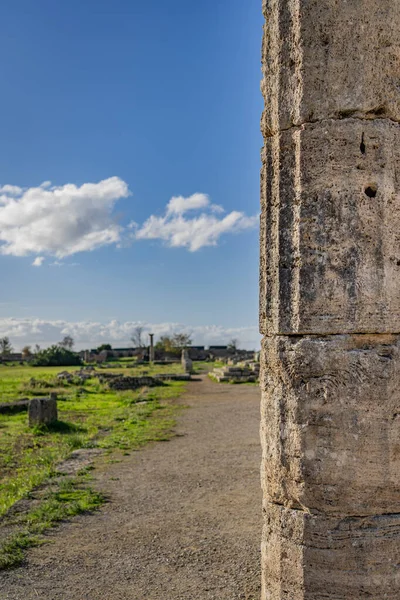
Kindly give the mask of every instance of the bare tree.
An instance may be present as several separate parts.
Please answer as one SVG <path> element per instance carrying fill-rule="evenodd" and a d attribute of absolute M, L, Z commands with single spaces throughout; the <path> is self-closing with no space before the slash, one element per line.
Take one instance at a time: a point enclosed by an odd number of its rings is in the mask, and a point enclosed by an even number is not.
<path fill-rule="evenodd" d="M 141 348 L 145 347 L 145 345 L 143 339 L 143 335 L 145 330 L 143 326 L 136 326 L 131 336 L 131 340 L 133 344 L 136 348 Z"/>
<path fill-rule="evenodd" d="M 234 338 L 233 340 L 232 338 L 228 344 L 228 349 L 233 350 L 231 351 L 236 351 L 238 346 L 238 340 Z"/>
<path fill-rule="evenodd" d="M 71 336 L 67 335 L 69 336 L 65 336 L 61 342 L 60 341 L 59 346 L 63 348 L 68 350 L 72 350 L 74 345 L 74 340 Z"/>
<path fill-rule="evenodd" d="M 34 353 L 36 354 L 40 352 L 41 350 L 41 348 L 39 344 L 35 344 Z"/>
<path fill-rule="evenodd" d="M 12 346 L 8 337 L 4 337 L 0 339 L 0 353 L 3 357 L 4 356 L 10 355 L 13 351 L 13 350 Z"/>
<path fill-rule="evenodd" d="M 191 346 L 192 342 L 190 335 L 191 334 L 181 333 L 175 333 L 172 338 L 172 344 L 175 349 L 180 351 L 187 348 L 189 346 Z"/>

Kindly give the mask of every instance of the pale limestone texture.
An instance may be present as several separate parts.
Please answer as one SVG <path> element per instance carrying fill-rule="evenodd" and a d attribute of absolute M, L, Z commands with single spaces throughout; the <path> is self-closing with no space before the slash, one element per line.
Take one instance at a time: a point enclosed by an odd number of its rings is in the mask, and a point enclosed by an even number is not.
<path fill-rule="evenodd" d="M 322 515 L 316 515 L 271 504 L 266 512 L 262 547 L 263 555 L 263 598 L 270 600 L 277 598 L 287 600 L 399 600 L 400 574 L 398 566 L 400 562 L 400 515 L 334 517 Z"/>
<path fill-rule="evenodd" d="M 353 116 L 365 119 L 387 118 L 396 121 L 400 121 L 400 94 L 399 90 L 400 70 L 400 14 L 397 0 L 263 0 L 263 6 L 266 22 L 263 50 L 263 64 L 264 76 L 262 88 L 266 103 L 262 124 L 265 137 L 303 123 L 319 121 L 328 118 L 342 119 Z"/>
<path fill-rule="evenodd" d="M 400 332 L 400 205 L 398 198 L 400 179 L 400 126 L 388 120 L 367 121 L 348 119 L 341 121 L 329 120 L 284 132 L 267 139 L 263 155 L 264 192 L 262 198 L 263 222 L 261 307 L 260 316 L 262 333 L 285 333 Z"/>
<path fill-rule="evenodd" d="M 265 110 L 262 122 L 265 144 L 262 156 L 261 206 L 260 328 L 264 335 L 262 359 L 262 412 L 261 435 L 263 450 L 262 478 L 265 520 L 262 547 L 263 575 L 262 600 L 394 600 L 400 598 L 400 71 L 400 4 L 389 0 L 264 0 L 265 26 L 263 58 Z"/>
<path fill-rule="evenodd" d="M 296 336 L 290 337 L 278 336 L 265 339 L 263 356 L 266 366 L 263 372 L 262 440 L 263 444 L 263 483 L 265 498 L 277 504 L 314 512 L 339 515 L 373 515 L 398 512 L 400 496 L 400 336 L 380 335 L 339 335 L 323 337 Z"/>

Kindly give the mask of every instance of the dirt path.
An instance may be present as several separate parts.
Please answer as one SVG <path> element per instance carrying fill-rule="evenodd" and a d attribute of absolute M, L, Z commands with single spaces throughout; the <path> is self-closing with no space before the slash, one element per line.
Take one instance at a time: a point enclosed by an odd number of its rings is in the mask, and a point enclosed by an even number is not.
<path fill-rule="evenodd" d="M 100 511 L 65 524 L 48 536 L 51 542 L 29 552 L 26 567 L 0 574 L 0 600 L 170 600 L 259 600 L 259 544 L 261 532 L 261 496 L 259 480 L 260 449 L 259 444 L 259 391 L 257 387 L 216 384 L 203 377 L 202 381 L 191 383 L 181 402 L 192 407 L 178 416 L 177 437 L 166 443 L 155 444 L 124 458 L 121 463 L 105 465 L 95 471 L 95 485 L 112 498 Z"/>

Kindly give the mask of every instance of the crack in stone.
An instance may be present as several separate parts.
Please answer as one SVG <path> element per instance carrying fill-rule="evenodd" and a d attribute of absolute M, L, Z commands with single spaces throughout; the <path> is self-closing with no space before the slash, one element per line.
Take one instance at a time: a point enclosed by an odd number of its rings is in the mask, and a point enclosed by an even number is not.
<path fill-rule="evenodd" d="M 339 519 L 342 521 L 346 521 L 354 519 L 372 519 L 374 520 L 382 518 L 389 518 L 400 519 L 400 512 L 395 512 L 367 514 L 363 513 L 359 514 L 350 514 L 350 515 L 332 512 L 333 513 L 329 513 L 329 517 Z M 269 504 L 273 506 L 284 508 L 291 511 L 296 511 L 312 517 L 327 517 L 326 513 L 315 511 L 313 512 L 305 507 L 295 506 L 291 506 L 275 500 L 270 500 Z M 267 508 L 264 506 L 264 512 L 267 513 Z"/>
<path fill-rule="evenodd" d="M 268 131 L 268 128 L 263 132 L 265 140 L 271 138 L 284 132 L 293 131 L 301 131 L 305 126 L 309 125 L 322 124 L 330 122 L 347 121 L 360 121 L 365 122 L 388 121 L 396 125 L 400 125 L 400 119 L 398 120 L 392 117 L 386 116 L 382 117 L 378 116 L 374 117 L 361 116 L 357 115 L 352 115 L 344 117 L 335 116 L 327 117 L 323 119 L 310 120 L 306 120 L 298 124 L 293 124 L 288 127 L 283 127 L 273 132 Z"/>

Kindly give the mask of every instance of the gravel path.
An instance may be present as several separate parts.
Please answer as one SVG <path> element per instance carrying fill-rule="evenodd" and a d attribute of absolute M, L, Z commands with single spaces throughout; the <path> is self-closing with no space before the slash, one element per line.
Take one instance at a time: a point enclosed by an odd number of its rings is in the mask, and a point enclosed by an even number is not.
<path fill-rule="evenodd" d="M 203 377 L 201 381 L 191 383 L 181 402 L 191 407 L 178 416 L 177 436 L 169 442 L 155 444 L 123 458 L 121 463 L 101 464 L 95 471 L 95 486 L 105 492 L 111 499 L 98 513 L 79 517 L 63 525 L 48 536 L 51 542 L 29 552 L 26 566 L 0 575 L 0 600 L 171 600 L 258 600 L 260 595 L 259 582 L 260 578 L 261 496 L 259 480 L 260 449 L 259 442 L 259 391 L 257 387 L 234 385 L 218 385 Z"/>

